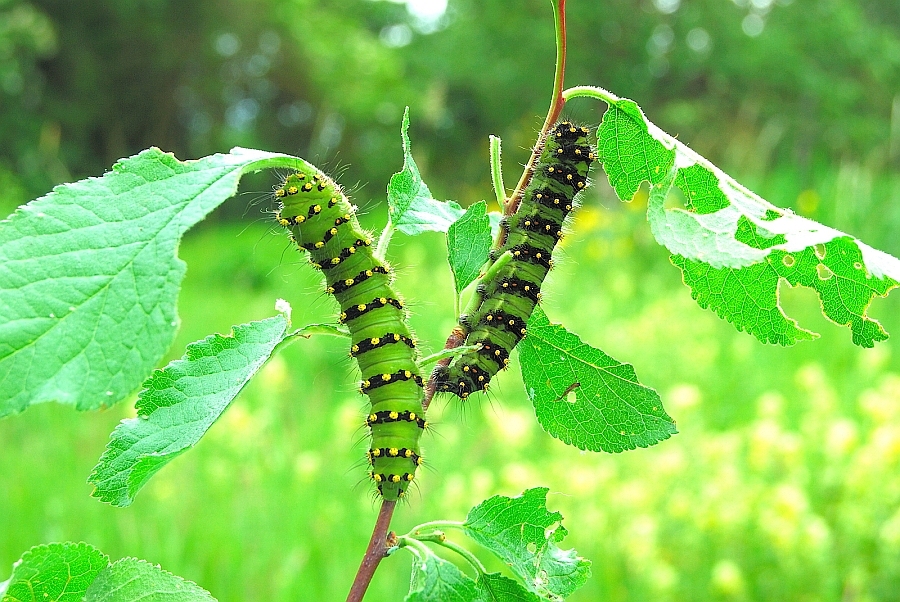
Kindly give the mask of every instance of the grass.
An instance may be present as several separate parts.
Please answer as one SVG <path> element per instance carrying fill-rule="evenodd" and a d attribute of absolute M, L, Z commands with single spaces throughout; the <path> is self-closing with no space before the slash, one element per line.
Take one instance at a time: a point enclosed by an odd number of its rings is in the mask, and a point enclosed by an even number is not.
<path fill-rule="evenodd" d="M 615 455 L 582 453 L 544 434 L 536 423 L 514 367 L 500 378 L 489 397 L 464 404 L 438 399 L 428 417 L 436 426 L 425 450 L 430 469 L 423 471 L 419 491 L 395 516 L 397 532 L 432 519 L 461 519 L 469 508 L 494 493 L 513 495 L 533 486 L 550 486 L 550 508 L 562 511 L 570 534 L 563 544 L 593 561 L 593 578 L 571 600 L 886 600 L 900 588 L 900 358 L 894 338 L 870 351 L 852 346 L 849 331 L 824 321 L 809 290 L 784 290 L 786 311 L 823 337 L 789 349 L 765 346 L 696 306 L 662 249 L 650 240 L 638 200 L 627 206 L 607 200 L 583 209 L 546 288 L 547 315 L 618 359 L 634 364 L 641 381 L 658 389 L 681 434 L 652 448 Z M 85 481 L 116 422 L 133 411 L 127 403 L 104 412 L 77 414 L 67 407 L 44 405 L 1 423 L 0 567 L 9 567 L 29 546 L 52 541 L 85 540 L 114 557 L 142 557 L 202 585 L 223 601 L 335 600 L 345 597 L 377 512 L 364 476 L 363 398 L 356 394 L 354 369 L 339 338 L 324 337 L 296 343 L 268 364 L 200 444 L 157 474 L 128 509 L 115 509 L 92 500 Z M 190 267 L 179 303 L 183 325 L 170 357 L 180 357 L 185 344 L 235 324 L 272 315 L 276 297 L 291 301 L 295 325 L 333 318 L 334 302 L 320 293 L 319 277 L 263 223 L 246 227 L 227 224 L 203 228 L 185 238 L 180 253 Z M 413 324 L 423 344 L 438 349 L 453 323 L 451 289 L 440 236 L 398 237 L 392 249 L 400 287 L 413 308 Z M 381 565 L 366 600 L 399 600 L 406 591 L 410 557 L 400 553 Z M 876 302 L 872 311 L 895 336 L 900 335 L 900 295 Z"/>

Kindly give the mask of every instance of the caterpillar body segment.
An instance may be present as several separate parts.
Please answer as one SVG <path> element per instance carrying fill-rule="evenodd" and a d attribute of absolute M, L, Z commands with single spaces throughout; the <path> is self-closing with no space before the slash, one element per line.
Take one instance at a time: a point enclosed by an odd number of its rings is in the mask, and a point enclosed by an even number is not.
<path fill-rule="evenodd" d="M 532 178 L 523 193 L 522 200 L 515 214 L 506 217 L 500 222 L 503 233 L 501 246 L 490 252 L 491 263 L 508 253 L 511 259 L 492 273 L 491 277 L 480 285 L 481 303 L 475 311 L 459 320 L 466 334 L 465 345 L 481 344 L 481 349 L 457 355 L 447 366 L 438 366 L 432 375 L 438 392 L 450 392 L 464 399 L 474 392 L 486 390 L 492 377 L 508 364 L 511 351 L 526 334 L 525 326 L 540 298 L 541 285 L 552 266 L 552 252 L 562 236 L 562 224 L 574 208 L 576 195 L 586 187 L 590 165 L 596 158 L 588 128 L 575 126 L 566 121 L 556 125 L 542 142 L 542 150 Z"/>
<path fill-rule="evenodd" d="M 327 292 L 334 295 L 340 306 L 339 321 L 347 326 L 352 340 L 350 355 L 357 361 L 361 374 L 360 391 L 368 396 L 371 406 L 365 422 L 372 437 L 368 455 L 370 476 L 380 494 L 387 500 L 396 500 L 404 496 L 422 461 L 420 438 L 427 425 L 423 413 L 423 381 L 416 363 L 417 355 L 415 339 L 407 324 L 405 307 L 392 286 L 392 270 L 373 255 L 371 236 L 360 227 L 352 205 L 335 182 L 308 164 L 302 164 L 297 172 L 289 175 L 274 192 L 279 204 L 275 220 L 290 231 L 292 241 L 309 253 L 310 262 L 325 274 Z"/>

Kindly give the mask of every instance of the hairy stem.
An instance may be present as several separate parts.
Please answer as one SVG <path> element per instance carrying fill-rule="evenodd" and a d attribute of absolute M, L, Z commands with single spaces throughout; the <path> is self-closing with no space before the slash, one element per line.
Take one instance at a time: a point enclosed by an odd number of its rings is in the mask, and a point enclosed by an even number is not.
<path fill-rule="evenodd" d="M 501 140 L 498 136 L 490 135 L 490 164 L 492 181 L 497 201 L 501 208 L 505 207 L 506 198 L 506 194 L 502 171 L 501 154 Z"/>
<path fill-rule="evenodd" d="M 385 557 L 390 546 L 387 544 L 388 532 L 396 501 L 388 501 L 384 500 L 374 527 L 373 533 L 347 598 L 347 602 L 361 602 L 377 567 L 381 560 Z"/>

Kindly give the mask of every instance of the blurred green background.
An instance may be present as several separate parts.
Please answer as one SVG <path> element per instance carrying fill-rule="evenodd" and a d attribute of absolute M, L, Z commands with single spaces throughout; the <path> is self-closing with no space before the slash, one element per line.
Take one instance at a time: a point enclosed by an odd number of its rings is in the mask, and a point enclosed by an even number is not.
<path fill-rule="evenodd" d="M 598 171 L 545 289 L 547 314 L 620 360 L 634 363 L 642 382 L 658 389 L 682 433 L 654 448 L 615 455 L 581 453 L 545 435 L 536 424 L 514 368 L 500 378 L 489 397 L 467 403 L 436 401 L 420 490 L 394 518 L 398 532 L 426 520 L 459 518 L 486 496 L 549 485 L 551 508 L 563 511 L 570 534 L 565 543 L 593 561 L 593 578 L 572 600 L 767 600 L 844 601 L 897 600 L 900 589 L 900 354 L 895 338 L 869 351 L 852 346 L 849 331 L 824 321 L 810 290 L 783 290 L 786 310 L 823 337 L 790 349 L 765 346 L 696 306 L 644 222 L 645 194 L 620 204 Z M 185 160 L 243 145 L 299 154 L 338 175 L 374 229 L 384 222 L 384 185 L 401 163 L 398 127 L 404 105 L 411 106 L 413 152 L 434 195 L 464 203 L 492 197 L 487 159 L 488 134 L 503 136 L 507 181 L 515 182 L 545 111 L 553 70 L 552 20 L 546 0 L 409 0 L 402 2 L 362 0 L 99 0 L 95 2 L 0 0 L 0 207 L 5 213 L 61 182 L 103 173 L 116 159 L 155 144 Z M 206 587 L 221 601 L 344 599 L 377 512 L 363 477 L 363 399 L 354 392 L 355 371 L 340 340 L 324 338 L 298 342 L 274 359 L 197 448 L 162 471 L 127 510 L 92 501 L 85 481 L 117 420 L 132 414 L 131 403 L 90 415 L 47 404 L 0 423 L 0 579 L 23 551 L 40 542 L 83 539 L 115 557 L 143 557 Z M 894 0 L 653 0 L 570 0 L 569 85 L 595 84 L 638 101 L 651 119 L 771 201 L 860 237 L 875 247 L 900 256 L 900 5 Z M 335 304 L 320 292 L 320 279 L 265 218 L 275 174 L 249 177 L 241 194 L 185 238 L 179 253 L 190 265 L 179 305 L 183 328 L 169 358 L 180 357 L 186 343 L 272 313 L 278 296 L 293 303 L 295 324 L 334 318 Z M 397 236 L 391 254 L 422 345 L 440 347 L 454 319 L 441 235 Z M 410 560 L 401 553 L 382 564 L 366 600 L 402 600 Z M 900 336 L 900 294 L 871 308 L 894 337 Z M 581 100 L 566 109 L 579 122 L 598 124 L 603 106 Z"/>

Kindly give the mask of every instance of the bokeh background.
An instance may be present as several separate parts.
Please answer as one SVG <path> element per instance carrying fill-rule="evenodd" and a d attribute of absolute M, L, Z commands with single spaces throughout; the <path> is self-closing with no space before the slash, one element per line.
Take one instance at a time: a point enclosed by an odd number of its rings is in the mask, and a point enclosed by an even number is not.
<path fill-rule="evenodd" d="M 895 338 L 868 351 L 852 346 L 849 331 L 825 321 L 810 290 L 783 290 L 783 306 L 822 339 L 787 349 L 764 345 L 697 307 L 644 222 L 645 194 L 620 204 L 597 171 L 546 289 L 546 312 L 592 344 L 635 366 L 642 381 L 658 389 L 681 434 L 650 449 L 611 455 L 578 452 L 540 431 L 513 367 L 485 398 L 464 404 L 438 399 L 429 417 L 437 426 L 425 445 L 430 468 L 393 525 L 400 532 L 426 520 L 459 518 L 486 496 L 550 486 L 550 508 L 563 511 L 570 534 L 565 543 L 593 561 L 593 578 L 571 600 L 748 600 L 857 601 L 896 600 L 900 589 L 900 350 Z M 547 0 L 94 0 L 0 0 L 0 207 L 4 214 L 62 182 L 102 174 L 116 160 L 154 144 L 187 160 L 240 145 L 298 154 L 328 169 L 350 190 L 372 229 L 384 223 L 384 185 L 401 164 L 398 128 L 404 106 L 410 105 L 414 154 L 434 196 L 469 203 L 492 196 L 487 157 L 489 133 L 503 136 L 507 180 L 514 183 L 546 110 L 553 69 L 553 25 Z M 222 601 L 343 600 L 377 512 L 363 477 L 363 404 L 342 342 L 325 338 L 298 342 L 272 361 L 199 445 L 158 474 L 129 509 L 114 509 L 92 500 L 85 481 L 116 422 L 134 412 L 128 401 L 104 412 L 82 414 L 50 404 L 0 422 L 0 579 L 30 545 L 82 539 L 112 555 L 142 557 L 201 584 Z M 594 84 L 638 101 L 651 119 L 767 198 L 900 256 L 900 5 L 894 0 L 569 0 L 569 85 Z M 183 325 L 169 358 L 180 357 L 186 343 L 271 314 L 278 296 L 293 303 L 295 324 L 334 318 L 335 304 L 320 293 L 320 280 L 268 219 L 274 173 L 247 178 L 241 193 L 185 238 L 179 252 L 190 267 L 178 305 Z M 439 348 L 454 319 L 442 236 L 432 233 L 415 239 L 396 235 L 391 254 L 422 345 Z M 381 565 L 367 600 L 400 600 L 408 584 L 409 557 L 402 552 Z M 900 293 L 871 307 L 889 331 L 900 337 Z M 604 106 L 578 99 L 566 111 L 580 122 L 598 124 Z"/>

